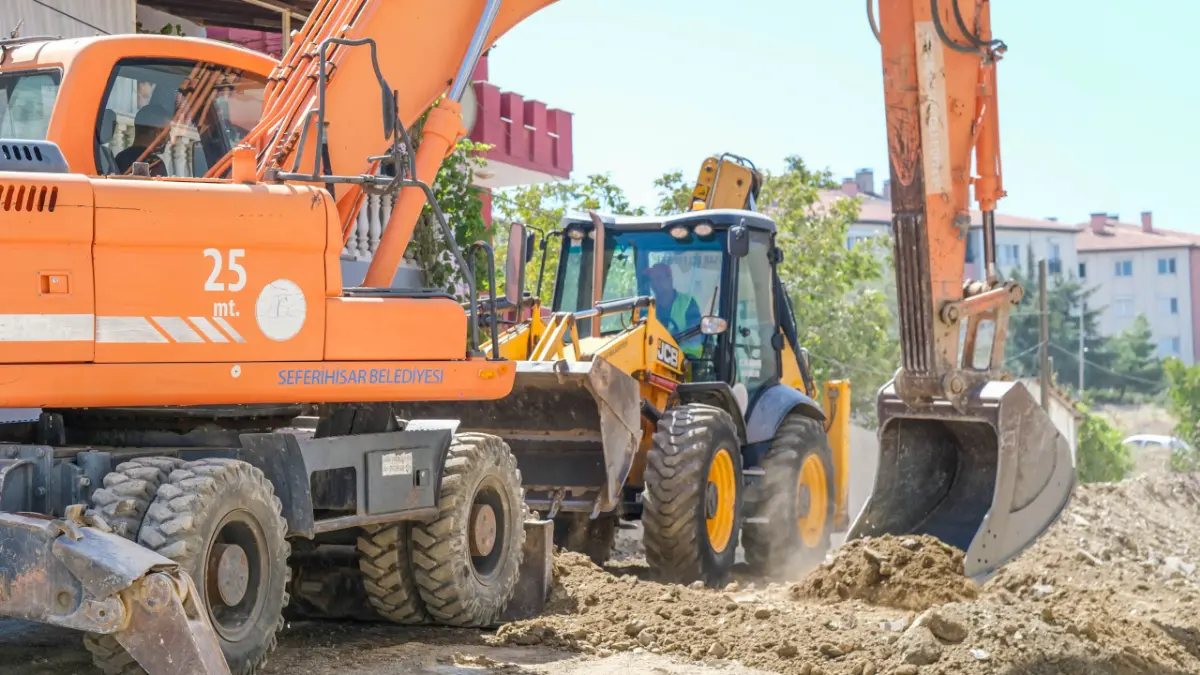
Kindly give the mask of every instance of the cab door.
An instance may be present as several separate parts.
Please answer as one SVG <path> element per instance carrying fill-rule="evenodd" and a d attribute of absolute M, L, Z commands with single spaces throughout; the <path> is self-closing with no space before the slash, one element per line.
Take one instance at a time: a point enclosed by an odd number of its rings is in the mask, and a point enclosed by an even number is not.
<path fill-rule="evenodd" d="M 91 251 L 93 236 L 93 193 L 88 179 L 78 175 L 45 172 L 50 169 L 37 142 L 45 139 L 60 87 L 61 73 L 54 69 L 0 73 L 0 147 L 0 289 L 0 363 L 88 362 L 94 358 L 94 305 Z"/>
<path fill-rule="evenodd" d="M 730 329 L 732 346 L 732 376 L 734 388 L 744 387 L 747 398 L 747 410 L 752 410 L 762 390 L 780 380 L 780 362 L 777 339 L 778 329 L 774 314 L 773 273 L 770 257 L 773 244 L 769 233 L 751 230 L 748 256 L 736 258 L 736 285 Z"/>
<path fill-rule="evenodd" d="M 97 361 L 133 363 L 287 361 L 314 361 L 323 358 L 326 283 L 325 258 L 332 204 L 317 188 L 276 185 L 219 183 L 196 181 L 245 135 L 260 113 L 265 79 L 220 65 L 184 60 L 138 58 L 117 62 L 98 121 L 97 165 L 124 176 L 141 162 L 152 177 L 96 180 L 95 264 Z"/>

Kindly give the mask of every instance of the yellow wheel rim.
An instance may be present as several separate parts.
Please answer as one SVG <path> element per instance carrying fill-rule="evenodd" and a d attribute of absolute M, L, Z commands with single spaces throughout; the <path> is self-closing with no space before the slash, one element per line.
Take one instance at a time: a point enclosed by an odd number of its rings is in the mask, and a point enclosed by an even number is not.
<path fill-rule="evenodd" d="M 802 541 L 808 548 L 817 547 L 821 542 L 826 526 L 828 514 L 828 504 L 827 481 L 824 467 L 818 456 L 810 455 L 804 460 L 798 476 L 797 493 L 797 527 Z"/>
<path fill-rule="evenodd" d="M 728 450 L 721 449 L 713 456 L 709 470 L 705 493 L 706 526 L 709 544 L 716 553 L 722 553 L 729 545 L 734 528 L 735 506 L 737 483 L 732 456 Z"/>

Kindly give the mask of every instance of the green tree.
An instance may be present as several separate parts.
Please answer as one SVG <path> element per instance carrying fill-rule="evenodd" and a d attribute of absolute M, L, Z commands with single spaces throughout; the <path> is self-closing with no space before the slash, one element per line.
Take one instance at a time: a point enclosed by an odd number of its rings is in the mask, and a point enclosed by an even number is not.
<path fill-rule="evenodd" d="M 1170 465 L 1173 470 L 1183 472 L 1192 472 L 1200 470 L 1200 365 L 1187 366 L 1177 358 L 1169 358 L 1162 362 L 1168 384 L 1168 408 L 1178 421 L 1172 433 L 1191 446 L 1191 450 L 1173 450 Z"/>
<path fill-rule="evenodd" d="M 1099 333 L 1099 320 L 1102 309 L 1089 301 L 1096 290 L 1087 288 L 1073 275 L 1055 275 L 1048 279 L 1047 299 L 1049 312 L 1050 351 L 1055 380 L 1062 385 L 1078 389 L 1079 347 L 1079 311 L 1084 308 L 1084 339 L 1085 387 L 1092 388 L 1108 386 L 1112 356 L 1106 338 Z M 1006 365 L 1017 377 L 1031 377 L 1039 375 L 1040 314 L 1038 288 L 1038 274 L 1031 248 L 1024 271 L 1015 268 L 1010 276 L 1026 290 L 1022 302 L 1011 311 L 1006 351 Z"/>
<path fill-rule="evenodd" d="M 1086 404 L 1081 403 L 1077 406 L 1083 414 L 1083 420 L 1078 432 L 1078 441 L 1076 457 L 1076 469 L 1078 480 L 1083 483 L 1104 482 L 1114 482 L 1124 479 L 1135 468 L 1128 446 L 1123 445 L 1121 433 L 1101 416 L 1092 412 Z"/>
<path fill-rule="evenodd" d="M 656 215 L 674 215 L 684 213 L 689 210 L 693 187 L 684 181 L 682 171 L 676 170 L 665 173 L 654 181 L 654 185 L 657 190 L 659 201 L 655 210 Z"/>
<path fill-rule="evenodd" d="M 497 273 L 502 278 L 502 265 L 506 252 L 507 225 L 514 222 L 538 228 L 547 234 L 545 253 L 546 278 L 541 291 L 541 299 L 545 307 L 552 301 L 554 280 L 562 241 L 552 234 L 559 231 L 562 218 L 569 213 L 584 214 L 590 209 L 606 215 L 646 215 L 645 209 L 632 206 L 623 190 L 613 182 L 609 174 L 594 174 L 581 181 L 568 181 L 531 185 L 495 192 L 494 200 L 497 216 L 495 220 L 500 226 L 495 234 L 498 266 Z M 533 292 L 542 262 L 540 255 L 535 255 L 533 260 L 528 261 L 526 272 L 527 290 Z"/>
<path fill-rule="evenodd" d="M 887 238 L 846 248 L 848 230 L 858 217 L 858 201 L 843 198 L 827 206 L 820 201 L 820 191 L 837 187 L 830 171 L 811 171 L 797 155 L 786 158 L 784 170 L 777 174 L 766 172 L 759 202 L 777 224 L 777 242 L 785 256 L 778 270 L 795 308 L 800 343 L 813 357 L 815 376 L 820 379 L 849 379 L 851 384 L 853 410 L 863 418 L 874 419 L 876 390 L 893 375 L 899 358 L 899 346 L 892 328 L 893 320 L 882 288 L 886 257 L 877 255 L 878 247 L 887 247 Z"/>
<path fill-rule="evenodd" d="M 1110 339 L 1109 343 L 1113 356 L 1113 362 L 1110 387 L 1119 392 L 1117 397 L 1122 401 L 1130 391 L 1142 394 L 1154 394 L 1160 392 L 1164 385 L 1163 363 L 1158 356 L 1151 328 L 1144 314 L 1139 314 L 1130 327 Z"/>

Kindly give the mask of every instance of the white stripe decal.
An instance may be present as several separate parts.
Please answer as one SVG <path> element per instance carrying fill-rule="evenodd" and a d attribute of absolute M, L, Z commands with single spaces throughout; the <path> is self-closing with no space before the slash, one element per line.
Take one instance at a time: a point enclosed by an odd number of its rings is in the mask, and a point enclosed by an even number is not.
<path fill-rule="evenodd" d="M 244 343 L 245 341 L 243 337 L 222 317 L 214 317 L 213 320 L 234 340 L 239 343 Z"/>
<path fill-rule="evenodd" d="M 229 339 L 223 334 L 205 317 L 188 317 L 188 320 L 192 322 L 210 341 L 217 343 L 228 343 Z"/>
<path fill-rule="evenodd" d="M 94 314 L 0 314 L 0 342 L 68 342 L 91 341 L 94 337 Z"/>
<path fill-rule="evenodd" d="M 101 316 L 96 318 L 96 343 L 167 343 L 168 339 L 163 336 L 145 317 L 131 317 Z"/>
<path fill-rule="evenodd" d="M 204 339 L 181 317 L 152 317 L 152 320 L 174 341 L 180 343 L 205 343 Z"/>

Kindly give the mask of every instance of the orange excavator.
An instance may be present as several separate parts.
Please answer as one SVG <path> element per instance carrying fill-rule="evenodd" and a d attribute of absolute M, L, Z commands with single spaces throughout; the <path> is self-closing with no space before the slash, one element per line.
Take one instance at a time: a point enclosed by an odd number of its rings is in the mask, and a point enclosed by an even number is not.
<path fill-rule="evenodd" d="M 321 0 L 281 62 L 208 40 L 137 35 L 61 40 L 35 36 L 0 39 L 0 378 L 0 408 L 40 408 L 36 420 L 0 427 L 0 614 L 82 630 L 97 667 L 109 674 L 248 674 L 258 669 L 274 646 L 290 596 L 310 592 L 295 582 L 289 562 L 321 547 L 348 547 L 375 611 L 388 618 L 463 626 L 490 625 L 507 609 L 519 579 L 548 574 L 544 556 L 529 554 L 520 473 L 507 445 L 494 436 L 454 433 L 453 423 L 397 419 L 391 402 L 407 400 L 486 400 L 506 396 L 513 385 L 514 366 L 485 356 L 468 329 L 469 311 L 445 293 L 394 288 L 392 280 L 422 207 L 433 206 L 444 235 L 451 233 L 429 189 L 444 158 L 464 133 L 459 102 L 481 53 L 514 25 L 553 0 Z M 398 192 L 398 203 L 363 285 L 345 285 L 339 256 L 365 194 Z M 320 404 L 315 431 L 289 428 L 305 405 Z M 415 152 L 406 131 L 428 110 L 421 145 Z M 445 236 L 462 269 L 468 267 L 452 236 Z"/>
<path fill-rule="evenodd" d="M 303 593 L 287 561 L 320 546 L 350 548 L 374 611 L 394 621 L 486 626 L 503 616 L 529 559 L 545 560 L 529 543 L 548 534 L 525 522 L 520 473 L 505 442 L 485 434 L 455 434 L 453 424 L 397 418 L 394 401 L 499 400 L 513 388 L 514 364 L 486 358 L 469 331 L 478 304 L 390 285 L 422 207 L 432 206 L 444 235 L 450 234 L 428 186 L 463 130 L 459 102 L 479 55 L 509 29 L 554 0 L 321 0 L 281 62 L 204 40 L 135 35 L 69 40 L 29 37 L 0 40 L 0 388 L 0 407 L 42 409 L 36 420 L 0 428 L 0 614 L 82 630 L 97 665 L 107 673 L 252 674 L 271 652 L 289 594 Z M 876 26 L 884 56 L 903 363 L 893 383 L 880 392 L 881 458 L 874 489 L 849 536 L 927 531 L 967 551 L 968 572 L 988 572 L 1030 544 L 1058 514 L 1070 495 L 1074 473 L 1068 445 L 1021 385 L 1009 381 L 1000 368 L 1008 313 L 1022 289 L 996 276 L 993 214 L 1001 186 L 994 68 L 1004 45 L 992 39 L 987 0 L 881 0 Z M 338 257 L 366 194 L 399 193 L 363 285 L 345 286 Z M 962 269 L 972 183 L 983 213 L 987 279 L 966 282 Z M 304 404 L 320 403 L 315 433 L 287 428 Z M 427 109 L 422 141 L 415 154 L 406 132 Z M 979 349 L 979 328 L 988 321 L 996 327 L 990 350 Z M 476 250 L 454 256 L 464 270 Z"/>

